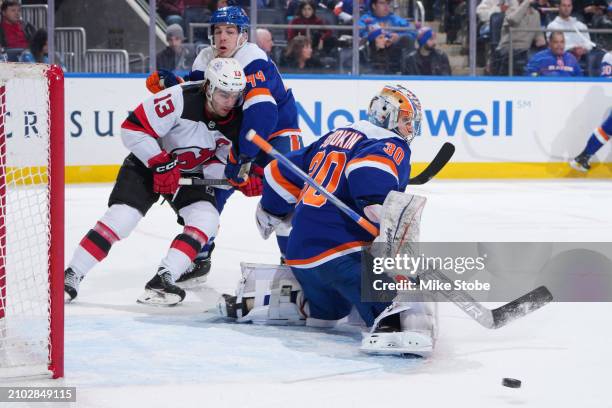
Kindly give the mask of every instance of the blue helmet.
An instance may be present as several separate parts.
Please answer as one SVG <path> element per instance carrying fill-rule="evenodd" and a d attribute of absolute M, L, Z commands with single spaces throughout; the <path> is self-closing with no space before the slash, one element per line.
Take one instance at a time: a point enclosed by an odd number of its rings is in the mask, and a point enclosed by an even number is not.
<path fill-rule="evenodd" d="M 214 30 L 215 24 L 226 24 L 233 25 L 237 26 L 240 32 L 247 32 L 249 27 L 250 23 L 249 19 L 245 12 L 241 7 L 235 6 L 229 6 L 218 9 L 214 12 L 211 17 L 209 22 Z"/>

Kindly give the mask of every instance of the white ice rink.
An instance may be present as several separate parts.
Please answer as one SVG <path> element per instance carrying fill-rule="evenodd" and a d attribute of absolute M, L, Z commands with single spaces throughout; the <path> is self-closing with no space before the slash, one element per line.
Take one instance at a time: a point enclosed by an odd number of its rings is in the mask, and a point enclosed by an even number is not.
<path fill-rule="evenodd" d="M 257 199 L 247 199 L 236 193 L 226 208 L 206 290 L 188 293 L 185 303 L 175 308 L 152 308 L 134 303 L 147 280 L 153 275 L 172 238 L 180 231 L 170 207 L 157 204 L 129 238 L 116 244 L 103 264 L 97 266 L 83 281 L 77 302 L 66 307 L 65 379 L 46 384 L 77 386 L 77 407 L 204 407 L 283 407 L 287 408 L 358 407 L 473 407 L 611 407 L 612 403 L 609 387 L 612 362 L 611 304 L 552 304 L 497 331 L 484 329 L 451 304 L 440 305 L 440 335 L 434 356 L 428 360 L 415 360 L 392 357 L 370 357 L 358 353 L 360 334 L 356 329 L 345 327 L 335 331 L 229 324 L 204 311 L 213 307 L 220 293 L 232 293 L 240 274 L 239 261 L 275 263 L 279 256 L 273 240 L 261 241 L 254 225 L 253 216 Z M 612 236 L 612 184 L 607 181 L 573 181 L 519 182 L 462 182 L 436 181 L 412 190 L 429 198 L 422 217 L 421 241 L 610 241 Z M 68 186 L 66 200 L 66 263 L 81 238 L 104 212 L 111 185 Z M 516 390 L 500 386 L 503 377 L 521 378 L 524 387 Z"/>

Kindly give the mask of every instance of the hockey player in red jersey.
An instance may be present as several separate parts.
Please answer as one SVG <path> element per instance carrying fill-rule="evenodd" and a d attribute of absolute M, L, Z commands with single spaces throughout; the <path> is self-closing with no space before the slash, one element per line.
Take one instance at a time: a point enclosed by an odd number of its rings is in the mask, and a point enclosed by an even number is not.
<path fill-rule="evenodd" d="M 249 300 L 246 292 L 261 285 L 253 284 L 247 277 L 238 292 L 240 299 L 226 296 L 220 303 L 221 312 L 242 321 L 271 317 L 277 322 L 283 319 L 294 324 L 300 320 L 300 315 L 305 316 L 307 325 L 328 326 L 347 316 L 354 306 L 371 331 L 362 344 L 363 352 L 384 354 L 409 353 L 428 355 L 433 349 L 435 321 L 434 312 L 423 303 L 365 302 L 361 300 L 361 252 L 375 238 L 348 218 L 332 203 L 279 162 L 273 161 L 265 169 L 264 190 L 256 215 L 257 226 L 263 238 L 267 238 L 288 214 L 292 214 L 292 230 L 286 250 L 286 260 L 303 293 L 291 297 L 293 308 L 288 307 L 288 301 L 274 303 L 274 287 L 292 287 L 282 283 L 291 281 L 284 271 L 282 278 L 262 277 L 264 281 L 282 282 L 271 287 L 272 293 L 268 298 L 256 295 Z M 285 155 L 289 160 L 360 215 L 375 223 L 379 222 L 382 205 L 390 191 L 405 191 L 410 175 L 410 153 L 409 142 L 420 133 L 421 119 L 421 106 L 417 97 L 404 87 L 398 86 L 385 86 L 370 102 L 367 121 L 362 121 L 334 130 L 304 149 Z M 257 274 L 250 273 L 250 279 L 258 280 Z"/>
<path fill-rule="evenodd" d="M 243 109 L 244 117 L 239 140 L 224 174 L 234 186 L 243 186 L 249 183 L 248 178 L 241 175 L 240 169 L 246 164 L 253 163 L 251 172 L 248 176 L 254 185 L 261 180 L 260 170 L 271 160 L 255 146 L 245 139 L 246 134 L 251 128 L 265 138 L 280 152 L 287 153 L 303 147 L 298 121 L 297 107 L 291 90 L 286 87 L 274 62 L 255 44 L 248 41 L 249 18 L 241 7 L 234 6 L 219 8 L 213 13 L 209 22 L 211 26 L 211 47 L 204 48 L 197 56 L 187 80 L 193 81 L 205 79 L 205 67 L 212 58 L 236 58 L 241 64 L 247 77 L 247 84 Z M 147 80 L 147 88 L 154 93 L 179 82 L 172 72 L 160 70 L 151 74 Z M 289 225 L 282 225 L 276 231 L 280 253 L 284 253 L 289 231 Z M 196 259 L 194 268 L 198 269 L 205 268 L 210 269 L 210 253 L 207 246 Z M 228 190 L 217 193 L 217 207 L 220 213 L 233 190 Z M 251 194 L 261 194 L 249 189 Z"/>
<path fill-rule="evenodd" d="M 139 300 L 144 303 L 175 304 L 185 299 L 185 291 L 175 284 L 178 278 L 186 271 L 199 251 L 218 230 L 219 218 L 213 190 L 204 186 L 179 186 L 179 177 L 221 178 L 232 143 L 237 142 L 242 113 L 240 106 L 247 81 L 238 60 L 225 58 L 212 60 L 207 69 L 207 82 L 174 87 L 152 96 L 137 107 L 122 124 L 121 139 L 130 153 L 123 163 L 108 202 L 109 207 L 104 215 L 80 242 L 65 272 L 65 299 L 70 302 L 77 296 L 80 282 L 92 268 L 106 257 L 115 242 L 128 236 L 151 207 L 162 195 L 177 214 L 179 223 L 184 226 L 184 231 L 175 237 L 155 276 L 146 284 L 145 293 Z"/>

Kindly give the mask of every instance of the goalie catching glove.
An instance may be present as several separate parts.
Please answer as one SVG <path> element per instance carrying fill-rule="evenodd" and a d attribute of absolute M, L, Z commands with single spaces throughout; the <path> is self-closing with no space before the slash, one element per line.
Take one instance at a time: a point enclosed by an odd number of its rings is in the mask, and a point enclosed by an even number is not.
<path fill-rule="evenodd" d="M 177 159 L 172 157 L 167 152 L 163 151 L 149 160 L 148 161 L 148 167 L 153 171 L 153 192 L 161 194 L 174 194 L 177 190 L 179 186 L 180 172 Z"/>
<path fill-rule="evenodd" d="M 283 220 L 283 218 L 273 215 L 264 210 L 260 202 L 257 207 L 256 214 L 256 221 L 257 227 L 263 239 L 267 239 L 271 234 Z"/>

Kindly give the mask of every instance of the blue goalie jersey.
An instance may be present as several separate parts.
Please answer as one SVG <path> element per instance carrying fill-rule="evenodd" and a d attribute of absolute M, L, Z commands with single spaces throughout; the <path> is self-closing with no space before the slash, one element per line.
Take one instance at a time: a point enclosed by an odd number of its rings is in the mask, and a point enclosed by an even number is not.
<path fill-rule="evenodd" d="M 286 155 L 291 161 L 360 215 L 365 217 L 364 208 L 373 204 L 382 204 L 390 191 L 405 191 L 410 173 L 410 150 L 408 144 L 397 134 L 366 121 L 361 121 L 354 124 L 334 130 L 307 147 Z M 337 257 L 360 250 L 375 239 L 313 188 L 304 183 L 279 162 L 273 161 L 265 169 L 264 190 L 261 202 L 263 208 L 270 213 L 279 216 L 285 216 L 293 210 L 292 229 L 285 254 L 287 265 L 298 268 L 312 268 Z"/>

